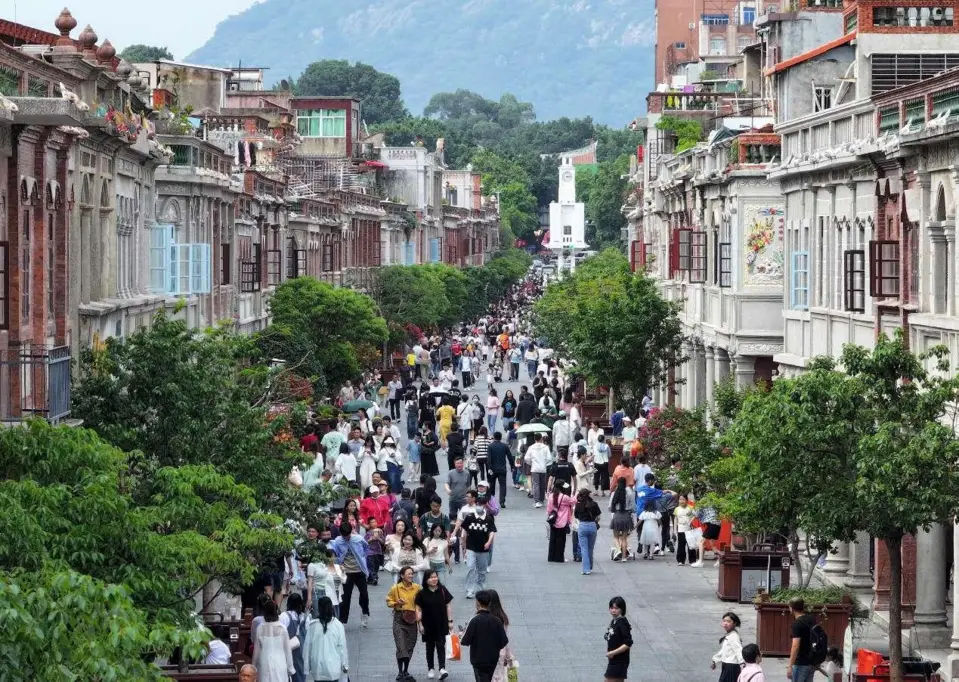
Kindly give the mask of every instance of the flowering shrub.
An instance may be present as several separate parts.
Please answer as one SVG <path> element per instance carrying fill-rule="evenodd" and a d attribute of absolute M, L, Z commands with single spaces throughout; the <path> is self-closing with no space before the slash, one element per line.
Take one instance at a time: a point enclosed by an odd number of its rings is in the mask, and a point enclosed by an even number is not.
<path fill-rule="evenodd" d="M 705 448 L 711 448 L 712 436 L 706 426 L 702 410 L 685 410 L 673 407 L 668 407 L 662 410 L 654 408 L 650 413 L 644 426 L 639 429 L 638 438 L 647 457 L 650 466 L 654 469 L 664 469 L 670 466 L 671 460 L 675 457 L 685 460 Z"/>

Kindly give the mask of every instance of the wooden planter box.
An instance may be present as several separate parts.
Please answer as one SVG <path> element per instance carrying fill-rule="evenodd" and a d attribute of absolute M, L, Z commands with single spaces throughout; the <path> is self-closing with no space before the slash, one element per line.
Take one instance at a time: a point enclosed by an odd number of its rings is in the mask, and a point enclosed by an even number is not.
<path fill-rule="evenodd" d="M 764 657 L 788 657 L 791 649 L 791 629 L 794 618 L 787 603 L 764 602 L 755 605 L 757 616 L 756 628 L 757 632 L 757 643 Z M 851 617 L 853 606 L 848 598 L 842 603 L 821 605 L 809 607 L 810 612 L 825 631 L 830 644 L 842 642 Z"/>
<path fill-rule="evenodd" d="M 716 595 L 723 601 L 733 601 L 741 603 L 751 603 L 757 592 L 757 587 L 762 586 L 766 592 L 790 585 L 790 569 L 788 551 L 768 550 L 740 551 L 725 550 L 720 555 L 719 582 Z"/>
<path fill-rule="evenodd" d="M 606 415 L 607 409 L 607 403 L 604 401 L 587 401 L 581 404 L 581 418 L 584 424 L 590 421 L 598 421 Z"/>

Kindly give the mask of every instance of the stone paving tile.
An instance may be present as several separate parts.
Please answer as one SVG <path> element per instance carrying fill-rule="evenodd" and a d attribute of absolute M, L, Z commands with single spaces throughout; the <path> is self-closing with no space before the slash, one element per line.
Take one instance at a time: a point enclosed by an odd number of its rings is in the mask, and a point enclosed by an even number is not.
<path fill-rule="evenodd" d="M 612 596 L 621 595 L 626 599 L 634 636 L 629 679 L 644 682 L 712 682 L 720 675 L 708 668 L 722 632 L 720 623 L 723 612 L 731 610 L 741 616 L 743 642 L 755 642 L 755 618 L 752 606 L 720 602 L 715 595 L 718 574 L 710 561 L 701 570 L 677 565 L 673 557 L 619 564 L 609 561 L 610 531 L 602 527 L 596 546 L 596 563 L 592 576 L 582 576 L 580 565 L 572 563 L 571 544 L 567 543 L 568 564 L 546 563 L 547 537 L 544 509 L 535 509 L 525 495 L 509 487 L 507 505 L 496 520 L 499 529 L 488 586 L 499 592 L 511 621 L 510 636 L 523 681 L 575 682 L 602 681 L 605 665 L 604 631 L 610 621 L 606 604 Z M 383 579 L 378 587 L 370 587 L 371 616 L 369 629 L 360 628 L 356 593 L 347 632 L 352 682 L 392 680 L 396 677 L 395 654 L 391 629 L 391 615 L 384 603 L 389 581 Z M 461 564 L 444 581 L 454 595 L 453 609 L 456 623 L 465 623 L 475 610 L 474 603 L 465 599 L 465 565 Z M 466 648 L 463 661 L 448 663 L 451 682 L 473 680 Z M 409 671 L 418 681 L 426 680 L 425 647 L 419 642 Z M 785 662 L 768 658 L 763 665 L 768 680 L 785 679 Z M 509 387 L 518 394 L 519 383 L 498 384 L 500 395 Z M 600 525 L 607 523 L 610 515 L 604 512 Z M 439 457 L 441 470 L 445 470 L 445 457 Z M 605 511 L 606 498 L 597 499 Z M 479 392 L 485 403 L 485 391 Z"/>

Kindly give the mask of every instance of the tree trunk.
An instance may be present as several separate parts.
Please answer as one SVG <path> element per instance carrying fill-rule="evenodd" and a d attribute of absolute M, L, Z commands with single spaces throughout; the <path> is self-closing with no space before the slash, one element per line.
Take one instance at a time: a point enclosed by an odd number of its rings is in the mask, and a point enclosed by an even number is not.
<path fill-rule="evenodd" d="M 797 575 L 798 583 L 805 586 L 803 575 L 803 571 L 798 546 L 799 539 L 798 532 L 793 531 L 790 541 L 790 551 L 794 568 Z"/>
<path fill-rule="evenodd" d="M 902 622 L 902 537 L 885 539 L 890 563 L 890 589 L 889 622 L 890 682 L 903 682 Z"/>

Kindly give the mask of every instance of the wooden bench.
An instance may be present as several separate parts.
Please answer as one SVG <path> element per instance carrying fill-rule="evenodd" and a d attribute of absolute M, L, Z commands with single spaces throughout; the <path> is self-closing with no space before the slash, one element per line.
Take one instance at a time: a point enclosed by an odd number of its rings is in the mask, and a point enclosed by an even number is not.
<path fill-rule="evenodd" d="M 162 676 L 175 680 L 184 681 L 201 679 L 205 682 L 238 682 L 239 676 L 236 664 L 224 665 L 211 665 L 200 664 L 189 666 L 186 672 L 181 672 L 178 666 L 161 666 Z"/>

